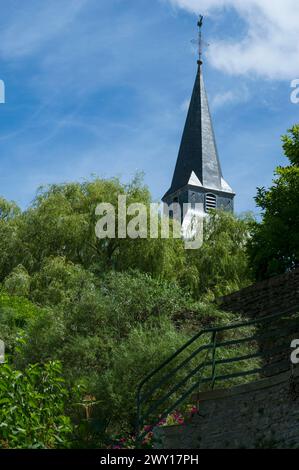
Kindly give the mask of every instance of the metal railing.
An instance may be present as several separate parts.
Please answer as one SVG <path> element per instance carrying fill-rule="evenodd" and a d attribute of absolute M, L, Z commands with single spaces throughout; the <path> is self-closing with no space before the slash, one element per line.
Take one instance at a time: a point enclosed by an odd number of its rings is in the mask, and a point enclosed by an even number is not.
<path fill-rule="evenodd" d="M 137 392 L 137 436 L 140 440 L 162 420 L 166 418 L 180 406 L 197 393 L 207 390 L 213 390 L 218 383 L 226 383 L 222 386 L 231 387 L 246 382 L 270 376 L 289 370 L 291 365 L 290 358 L 290 347 L 292 335 L 299 332 L 299 315 L 290 311 L 273 315 L 219 327 L 209 328 L 202 330 L 144 378 L 139 385 Z M 147 430 L 142 429 L 147 425 Z"/>

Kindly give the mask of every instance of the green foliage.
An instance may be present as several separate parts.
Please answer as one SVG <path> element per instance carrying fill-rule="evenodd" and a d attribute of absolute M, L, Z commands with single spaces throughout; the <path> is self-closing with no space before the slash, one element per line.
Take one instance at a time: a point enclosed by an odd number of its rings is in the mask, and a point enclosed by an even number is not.
<path fill-rule="evenodd" d="M 299 198 L 299 126 L 295 126 L 283 139 L 286 157 L 290 160 L 290 165 L 284 168 L 280 167 L 276 169 L 273 185 L 269 189 L 259 188 L 256 199 L 257 205 L 262 211 L 262 222 L 253 224 L 252 230 L 253 234 L 248 250 L 252 267 L 257 279 L 262 279 L 282 273 L 297 266 L 299 262 L 299 214 L 298 210 Z"/>
<path fill-rule="evenodd" d="M 20 215 L 21 212 L 17 205 L 13 202 L 9 202 L 4 199 L 0 196 L 0 220 L 3 221 L 8 221 L 13 220 L 16 216 Z"/>
<path fill-rule="evenodd" d="M 0 293 L 0 338 L 5 342 L 6 350 L 6 354 L 13 354 L 15 351 L 17 346 L 21 344 L 25 331 L 31 320 L 37 320 L 41 312 L 39 308 L 27 299 L 23 297 L 12 296 L 2 290 Z"/>
<path fill-rule="evenodd" d="M 115 346 L 112 351 L 111 364 L 105 373 L 100 376 L 96 384 L 96 392 L 98 399 L 102 401 L 101 411 L 108 414 L 111 420 L 110 424 L 110 428 L 114 430 L 118 430 L 122 429 L 126 431 L 134 429 L 136 422 L 136 392 L 138 384 L 145 375 L 150 372 L 185 343 L 188 338 L 184 333 L 177 331 L 169 321 L 165 321 L 158 327 L 145 327 L 139 326 L 133 329 L 126 340 L 120 344 Z"/>
<path fill-rule="evenodd" d="M 109 180 L 95 179 L 81 184 L 77 183 L 56 185 L 41 189 L 29 209 L 22 213 L 11 203 L 3 202 L 3 217 L 0 221 L 0 282 L 6 278 L 6 287 L 9 292 L 24 295 L 29 290 L 27 274 L 32 275 L 42 269 L 46 260 L 50 258 L 63 258 L 93 272 L 100 278 L 112 269 L 122 272 L 131 269 L 150 274 L 153 278 L 179 282 L 197 298 L 215 288 L 215 295 L 228 292 L 244 285 L 248 282 L 248 277 L 244 272 L 246 268 L 246 256 L 244 252 L 244 240 L 247 223 L 227 214 L 218 213 L 218 217 L 214 216 L 207 222 L 207 234 L 204 247 L 192 254 L 185 251 L 183 240 L 139 238 L 134 240 L 128 238 L 122 239 L 100 240 L 96 237 L 95 230 L 97 219 L 95 212 L 97 205 L 102 202 L 111 203 L 116 209 L 116 227 L 118 222 L 118 195 L 126 196 L 128 205 L 132 203 L 143 203 L 149 208 L 151 200 L 148 190 L 138 175 L 129 185 L 123 185 L 116 179 Z M 222 265 L 215 264 L 216 256 L 220 257 Z M 218 252 L 214 254 L 214 244 L 217 244 Z"/>
<path fill-rule="evenodd" d="M 250 284 L 250 273 L 248 269 L 248 261 L 245 248 L 249 235 L 249 226 L 251 219 L 250 214 L 242 218 L 238 218 L 229 213 L 213 211 L 205 221 L 204 226 L 204 241 L 202 247 L 198 250 L 193 250 L 187 253 L 188 257 L 185 270 L 181 275 L 181 282 L 184 287 L 190 290 L 195 298 L 205 298 L 213 301 L 217 297 L 228 294 Z"/>
<path fill-rule="evenodd" d="M 75 183 L 60 185 L 53 185 L 49 187 L 40 189 L 30 208 L 22 213 L 12 204 L 0 199 L 0 216 L 2 207 L 2 217 L 0 217 L 0 282 L 20 265 L 30 274 L 39 271 L 46 258 L 55 257 L 62 257 L 87 269 L 91 269 L 100 276 L 112 268 L 123 272 L 129 268 L 149 273 L 155 277 L 165 278 L 171 280 L 176 279 L 178 270 L 184 265 L 184 249 L 181 240 L 122 239 L 100 240 L 96 237 L 95 230 L 97 219 L 95 212 L 97 205 L 103 202 L 112 204 L 116 209 L 116 227 L 118 222 L 118 195 L 126 196 L 127 204 L 136 203 L 144 203 L 148 208 L 151 201 L 149 190 L 142 184 L 141 176 L 137 176 L 129 185 L 122 185 L 118 179 L 105 180 L 95 179 L 81 184 Z"/>
<path fill-rule="evenodd" d="M 72 428 L 70 420 L 65 414 L 65 406 L 69 395 L 64 385 L 60 363 L 51 362 L 42 366 L 36 365 L 30 366 L 24 371 L 15 370 L 7 364 L 0 366 L 0 448 L 41 448 L 68 447 L 68 441 Z"/>
<path fill-rule="evenodd" d="M 30 277 L 28 273 L 25 268 L 21 264 L 11 271 L 11 273 L 5 278 L 4 287 L 9 294 L 19 296 L 28 296 L 30 291 Z"/>
<path fill-rule="evenodd" d="M 66 309 L 69 304 L 75 304 L 89 297 L 95 296 L 96 278 L 90 271 L 85 270 L 81 265 L 72 263 L 65 258 L 59 257 L 51 257 L 44 259 L 40 270 L 32 275 L 30 282 L 30 297 L 35 303 L 52 307 L 59 305 Z"/>
<path fill-rule="evenodd" d="M 26 331 L 25 340 L 21 353 L 17 358 L 19 364 L 59 359 L 64 363 L 64 372 L 71 383 L 89 374 L 99 374 L 105 362 L 106 351 L 109 347 L 108 325 L 103 298 L 100 289 L 96 287 L 96 279 L 94 275 L 80 266 L 69 262 L 62 258 L 50 258 L 45 261 L 40 271 L 32 276 L 30 297 L 35 302 L 47 307 L 42 313 L 31 322 Z"/>
<path fill-rule="evenodd" d="M 117 343 L 126 339 L 131 330 L 139 325 L 159 324 L 164 318 L 170 318 L 177 313 L 188 308 L 188 296 L 174 284 L 152 279 L 149 275 L 135 272 L 127 273 L 110 273 L 100 281 L 90 272 L 61 258 L 52 258 L 46 261 L 40 272 L 33 275 L 31 282 L 31 299 L 47 307 L 27 327 L 25 341 L 21 354 L 26 363 L 58 359 L 63 362 L 65 373 L 72 382 L 85 378 L 89 380 L 102 372 L 109 362 L 110 351 Z"/>
<path fill-rule="evenodd" d="M 85 267 L 89 267 L 95 262 L 105 269 L 111 267 L 111 258 L 116 248 L 114 240 L 108 241 L 101 241 L 96 238 L 95 231 L 96 220 L 95 211 L 97 204 L 108 201 L 117 207 L 117 197 L 121 194 L 126 194 L 129 203 L 138 199 L 142 202 L 148 202 L 149 194 L 145 187 L 140 186 L 136 181 L 129 185 L 122 185 L 117 179 L 109 180 L 94 179 L 92 181 L 80 184 L 74 183 L 62 185 L 53 185 L 47 188 L 41 188 L 29 209 L 23 213 L 11 210 L 12 216 L 3 215 L 0 221 L 0 239 L 5 239 L 5 245 L 0 244 L 0 251 L 2 264 L 0 274 L 5 275 L 9 274 L 18 264 L 22 264 L 31 273 L 39 269 L 44 259 L 51 256 L 62 256 Z M 2 200 L 3 214 L 7 214 L 9 204 Z"/>
<path fill-rule="evenodd" d="M 102 289 L 105 294 L 106 301 L 109 305 L 108 320 L 113 331 L 114 338 L 123 338 L 129 333 L 131 329 L 141 324 L 157 324 L 161 319 L 170 318 L 177 313 L 188 308 L 189 298 L 175 283 L 169 283 L 165 281 L 153 279 L 149 275 L 136 272 L 122 273 L 115 273 L 111 272 L 104 280 Z"/>
<path fill-rule="evenodd" d="M 145 372 L 150 370 L 177 348 L 192 334 L 203 326 L 232 320 L 232 316 L 220 312 L 214 307 L 201 303 L 196 304 L 176 284 L 153 279 L 148 275 L 136 272 L 121 273 L 111 272 L 100 281 L 94 274 L 61 258 L 51 258 L 46 260 L 41 270 L 32 276 L 30 283 L 31 289 L 31 298 L 45 306 L 26 327 L 23 343 L 15 355 L 15 362 L 21 368 L 27 364 L 52 360 L 59 360 L 63 363 L 64 375 L 69 386 L 82 384 L 88 392 L 93 394 L 99 404 L 94 411 L 94 418 L 105 428 L 109 422 L 115 432 L 118 423 L 128 430 L 132 424 L 135 411 L 134 395 L 135 387 Z M 192 321 L 185 314 L 192 311 Z"/>
<path fill-rule="evenodd" d="M 283 144 L 283 148 L 286 156 L 289 160 L 291 164 L 291 165 L 299 167 L 299 124 L 297 124 L 290 129 L 288 134 L 282 137 Z"/>
<path fill-rule="evenodd" d="M 18 223 L 21 217 L 21 211 L 13 202 L 9 202 L 0 197 L 0 281 L 11 272 L 11 270 L 19 264 L 20 260 L 21 243 L 18 234 Z M 25 256 L 23 252 L 21 256 Z"/>
<path fill-rule="evenodd" d="M 183 240 L 145 239 L 128 239 L 99 240 L 94 232 L 97 220 L 95 209 L 100 202 L 112 203 L 117 209 L 119 195 L 127 196 L 127 204 L 143 202 L 149 211 L 151 196 L 138 175 L 129 185 L 122 185 L 118 179 L 105 180 L 96 178 L 86 182 L 51 186 L 40 189 L 31 206 L 23 213 L 12 203 L 0 199 L 0 280 L 2 287 L 0 298 L 0 337 L 5 341 L 9 359 L 19 371 L 20 379 L 24 378 L 24 394 L 31 395 L 39 385 L 32 378 L 38 376 L 42 387 L 44 368 L 33 364 L 61 363 L 67 388 L 80 385 L 88 397 L 92 397 L 92 405 L 87 405 L 81 396 L 83 409 L 92 409 L 92 417 L 86 420 L 76 408 L 66 410 L 75 423 L 79 441 L 75 445 L 93 446 L 102 443 L 104 431 L 114 434 L 123 430 L 131 432 L 135 417 L 135 399 L 136 387 L 142 377 L 173 352 L 192 335 L 203 327 L 232 321 L 233 316 L 219 311 L 209 300 L 248 284 L 249 280 L 245 247 L 251 221 L 222 213 L 213 213 L 206 222 L 204 245 L 199 251 L 185 251 Z M 56 447 L 65 445 L 66 429 L 61 422 L 52 434 L 41 438 L 36 427 L 36 434 L 15 433 L 17 441 L 7 437 L 3 441 L 6 446 L 35 446 Z M 30 429 L 30 420 L 25 423 L 21 403 L 17 402 L 15 413 L 21 429 Z M 62 408 L 53 410 L 53 416 L 64 416 Z M 11 380 L 18 380 L 11 369 Z M 62 391 L 61 399 L 56 402 L 62 406 Z M 49 406 L 55 405 L 49 398 Z"/>

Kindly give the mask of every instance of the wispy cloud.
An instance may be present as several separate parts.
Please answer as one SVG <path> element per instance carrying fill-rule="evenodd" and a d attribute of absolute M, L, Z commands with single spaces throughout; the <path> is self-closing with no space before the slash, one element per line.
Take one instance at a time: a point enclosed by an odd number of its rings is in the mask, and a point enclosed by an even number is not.
<path fill-rule="evenodd" d="M 229 106 L 238 105 L 246 102 L 250 99 L 250 94 L 248 88 L 244 86 L 240 87 L 235 90 L 229 90 L 217 93 L 212 97 L 211 104 L 212 108 L 218 109 L 224 106 Z"/>
<path fill-rule="evenodd" d="M 250 73 L 272 79 L 291 79 L 299 76 L 299 4 L 298 0 L 167 0 L 173 5 L 197 14 L 201 13 L 211 15 L 230 8 L 234 9 L 240 16 L 247 26 L 246 35 L 235 39 L 214 41 L 209 50 L 208 55 L 211 64 L 227 73 L 245 75 Z"/>

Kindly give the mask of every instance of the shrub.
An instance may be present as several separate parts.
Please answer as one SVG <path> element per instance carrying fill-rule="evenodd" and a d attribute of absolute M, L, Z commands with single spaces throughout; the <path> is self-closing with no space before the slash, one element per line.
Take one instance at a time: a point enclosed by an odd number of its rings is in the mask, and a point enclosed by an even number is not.
<path fill-rule="evenodd" d="M 0 448 L 40 448 L 69 447 L 68 441 L 72 428 L 69 418 L 65 414 L 65 407 L 69 395 L 64 386 L 61 365 L 57 362 L 51 362 L 42 366 L 37 364 L 28 366 L 24 371 L 17 371 L 7 364 L 0 366 Z"/>
<path fill-rule="evenodd" d="M 0 338 L 5 342 L 7 354 L 14 354 L 16 347 L 24 336 L 26 328 L 33 319 L 36 321 L 41 314 L 42 310 L 23 297 L 15 296 L 7 294 L 4 290 L 0 290 Z"/>
<path fill-rule="evenodd" d="M 170 322 L 165 321 L 160 327 L 150 327 L 146 325 L 137 327 L 132 330 L 127 340 L 120 345 L 115 344 L 112 353 L 111 364 L 109 368 L 99 379 L 96 388 L 96 392 L 97 398 L 103 402 L 102 411 L 106 408 L 106 413 L 110 415 L 112 429 L 130 431 L 134 429 L 136 422 L 136 394 L 137 386 L 145 375 L 150 372 L 180 347 L 188 339 L 185 335 L 174 328 Z"/>

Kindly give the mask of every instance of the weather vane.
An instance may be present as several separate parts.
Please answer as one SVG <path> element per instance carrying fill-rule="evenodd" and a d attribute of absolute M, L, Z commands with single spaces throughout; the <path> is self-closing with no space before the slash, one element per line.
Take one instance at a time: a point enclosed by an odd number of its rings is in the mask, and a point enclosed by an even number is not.
<path fill-rule="evenodd" d="M 199 18 L 197 25 L 199 29 L 199 35 L 197 40 L 193 40 L 192 43 L 197 45 L 198 46 L 198 50 L 199 60 L 198 62 L 201 66 L 202 64 L 203 47 L 203 45 L 209 46 L 209 44 L 205 43 L 202 38 L 202 34 L 203 20 L 204 19 L 203 15 L 200 15 Z"/>

